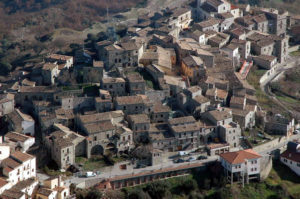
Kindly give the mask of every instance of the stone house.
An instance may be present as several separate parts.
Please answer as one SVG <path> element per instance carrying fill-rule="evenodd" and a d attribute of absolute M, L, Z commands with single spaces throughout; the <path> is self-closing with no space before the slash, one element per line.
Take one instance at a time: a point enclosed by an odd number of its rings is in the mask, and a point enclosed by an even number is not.
<path fill-rule="evenodd" d="M 157 66 L 159 65 L 153 64 L 151 65 L 149 65 L 145 67 L 145 69 L 152 77 L 156 83 L 159 83 L 160 80 L 164 78 L 165 74 L 161 67 Z"/>
<path fill-rule="evenodd" d="M 141 45 L 133 40 L 132 40 L 128 42 L 124 42 L 108 45 L 103 48 L 104 52 L 104 59 L 100 61 L 103 61 L 106 68 L 106 69 L 110 69 L 113 67 L 121 67 L 134 66 L 138 66 L 139 60 L 143 53 L 143 45 Z"/>
<path fill-rule="evenodd" d="M 235 39 L 235 38 L 231 40 L 231 44 L 233 44 L 237 46 L 238 46 L 239 53 L 242 59 L 245 60 L 247 59 L 250 54 L 251 48 L 251 43 L 250 41 Z"/>
<path fill-rule="evenodd" d="M 241 129 L 239 124 L 238 123 L 230 122 L 230 123 L 225 125 L 221 125 L 219 129 L 219 136 L 221 141 L 224 142 L 228 143 L 230 146 L 231 147 L 235 147 L 233 148 L 239 147 L 240 143 Z"/>
<path fill-rule="evenodd" d="M 202 94 L 202 88 L 200 86 L 196 85 L 194 86 L 192 86 L 188 88 L 183 90 L 183 91 L 187 96 L 187 97 L 191 98 L 195 98 L 197 96 L 201 96 Z"/>
<path fill-rule="evenodd" d="M 116 131 L 116 135 L 120 136 L 116 144 L 119 153 L 125 152 L 134 147 L 133 134 L 132 130 L 124 126 L 120 126 L 122 127 L 118 127 Z"/>
<path fill-rule="evenodd" d="M 214 62 L 215 56 L 211 53 L 210 52 L 203 49 L 197 49 L 195 55 L 200 57 L 203 61 L 205 66 L 208 67 L 214 67 Z"/>
<path fill-rule="evenodd" d="M 214 16 L 218 13 L 225 13 L 230 12 L 231 8 L 231 4 L 226 1 L 220 0 L 197 0 L 197 9 L 198 17 L 196 17 L 200 20 L 206 19 L 212 17 L 216 17 Z"/>
<path fill-rule="evenodd" d="M 3 116 L 10 113 L 14 111 L 15 102 L 14 97 L 14 95 L 12 94 L 0 94 L 0 116 Z"/>
<path fill-rule="evenodd" d="M 213 105 L 215 107 L 223 106 L 227 105 L 228 97 L 228 92 L 229 91 L 216 88 L 212 88 L 207 90 L 205 96 L 211 101 L 211 105 Z"/>
<path fill-rule="evenodd" d="M 195 84 L 205 77 L 206 73 L 206 65 L 205 67 L 203 60 L 199 57 L 193 56 L 190 56 L 183 58 L 181 65 L 181 69 L 184 75 L 185 75 L 190 79 L 193 84 Z"/>
<path fill-rule="evenodd" d="M 167 152 L 172 152 L 176 150 L 177 142 L 177 141 L 171 132 L 158 130 L 155 133 L 150 131 L 154 128 L 156 129 L 155 124 L 150 124 L 155 127 L 151 127 L 150 128 L 149 135 L 152 145 L 153 148 L 161 150 Z"/>
<path fill-rule="evenodd" d="M 35 122 L 33 118 L 31 116 L 21 112 L 19 109 L 15 109 L 14 111 L 7 115 L 8 123 L 8 129 L 11 131 L 13 131 L 27 135 L 34 136 L 35 132 Z"/>
<path fill-rule="evenodd" d="M 241 40 L 245 40 L 246 38 L 246 31 L 244 27 L 236 27 L 238 28 L 233 28 L 225 32 L 228 33 L 229 33 L 232 38 L 232 39 Z"/>
<path fill-rule="evenodd" d="M 220 49 L 222 53 L 226 54 L 228 57 L 232 59 L 234 67 L 239 67 L 240 63 L 240 59 L 239 48 L 237 45 L 230 43 L 230 44 Z"/>
<path fill-rule="evenodd" d="M 239 8 L 239 7 L 235 5 L 231 5 L 231 8 L 230 13 L 233 15 L 234 19 L 240 17 L 242 17 L 244 14 L 243 10 Z"/>
<path fill-rule="evenodd" d="M 230 37 L 230 35 L 223 33 L 220 32 L 215 35 L 209 38 L 208 37 L 208 41 L 207 43 L 213 47 L 216 47 L 220 49 L 221 48 L 226 45 L 229 41 Z"/>
<path fill-rule="evenodd" d="M 133 115 L 129 115 L 127 118 L 127 119 L 130 129 L 132 129 L 134 137 L 134 140 L 138 142 L 142 139 L 146 137 L 148 137 L 148 131 L 150 127 L 150 120 L 148 116 L 149 115 L 143 114 L 137 114 Z"/>
<path fill-rule="evenodd" d="M 98 59 L 102 61 L 104 61 L 106 58 L 107 60 L 107 56 L 106 52 L 108 52 L 104 50 L 104 48 L 110 45 L 113 45 L 113 41 L 105 40 L 95 43 L 95 48 L 97 51 Z"/>
<path fill-rule="evenodd" d="M 265 122 L 265 132 L 269 133 L 270 134 L 287 136 L 291 135 L 293 132 L 295 127 L 295 123 L 294 119 L 290 120 L 290 121 L 282 116 L 280 115 L 275 115 L 275 116 L 267 118 L 267 122 Z"/>
<path fill-rule="evenodd" d="M 73 110 L 76 112 L 78 112 L 82 110 L 93 110 L 95 106 L 94 102 L 94 98 L 92 97 L 81 97 L 74 96 L 70 97 L 63 97 L 60 99 L 61 103 L 61 107 L 66 110 Z"/>
<path fill-rule="evenodd" d="M 168 121 L 170 112 L 171 110 L 168 105 L 164 105 L 160 102 L 156 102 L 153 107 L 153 109 L 150 115 L 150 119 L 152 123 L 164 123 Z"/>
<path fill-rule="evenodd" d="M 203 32 L 210 31 L 214 31 L 219 32 L 220 28 L 220 20 L 215 18 L 210 18 L 210 19 L 194 24 L 194 28 L 199 30 Z"/>
<path fill-rule="evenodd" d="M 100 83 L 103 77 L 103 73 L 104 63 L 101 61 L 93 61 L 93 66 L 91 67 L 84 67 L 82 68 L 83 74 L 83 82 L 86 83 Z"/>
<path fill-rule="evenodd" d="M 43 83 L 46 85 L 53 85 L 55 82 L 55 78 L 58 77 L 60 70 L 58 69 L 58 65 L 55 63 L 45 63 L 44 65 L 43 63 L 42 71 Z"/>
<path fill-rule="evenodd" d="M 4 135 L 4 143 L 2 144 L 7 144 L 10 146 L 10 150 L 14 152 L 14 151 L 19 150 L 23 152 L 26 152 L 29 148 L 35 144 L 35 138 L 30 136 L 25 135 L 20 133 L 14 132 L 8 132 L 8 133 Z M 1 141 L 2 143 L 2 140 Z"/>
<path fill-rule="evenodd" d="M 191 108 L 191 112 L 194 113 L 199 114 L 203 113 L 207 111 L 209 106 L 210 106 L 210 100 L 207 98 L 201 95 L 195 97 L 191 100 L 190 104 Z"/>
<path fill-rule="evenodd" d="M 94 98 L 95 100 L 95 107 L 97 112 L 104 112 L 111 111 L 113 107 L 113 105 L 112 98 L 109 92 L 105 90 L 101 90 L 100 88 L 100 97 L 96 97 Z"/>
<path fill-rule="evenodd" d="M 221 108 L 219 109 L 206 112 L 203 116 L 203 118 L 209 120 L 213 125 L 218 126 L 222 125 L 226 125 L 230 124 L 233 120 L 232 113 L 231 111 L 223 108 Z"/>
<path fill-rule="evenodd" d="M 205 89 L 219 89 L 227 91 L 229 90 L 229 82 L 226 77 L 222 76 L 219 76 L 215 74 L 208 74 L 207 78 L 203 86 L 205 92 Z"/>
<path fill-rule="evenodd" d="M 33 87 L 27 86 L 21 86 L 15 96 L 15 101 L 17 106 L 28 107 L 32 107 L 31 102 L 35 100 L 44 101 L 54 101 L 56 94 L 58 90 L 56 88 L 44 86 L 37 86 Z"/>
<path fill-rule="evenodd" d="M 269 22 L 265 14 L 258 14 L 260 15 L 253 16 L 252 20 L 254 21 L 255 25 L 255 30 L 257 30 L 264 33 L 268 33 L 269 29 Z"/>
<path fill-rule="evenodd" d="M 179 27 L 181 31 L 182 30 L 188 28 L 190 24 L 192 21 L 192 13 L 190 9 L 186 8 L 178 8 L 174 10 L 173 9 L 171 16 L 171 18 L 169 18 L 169 25 Z"/>
<path fill-rule="evenodd" d="M 275 57 L 271 55 L 261 55 L 253 57 L 254 63 L 260 67 L 268 70 L 274 67 L 277 63 L 277 57 Z"/>
<path fill-rule="evenodd" d="M 233 96 L 230 100 L 230 108 L 235 108 L 244 110 L 243 109 L 245 108 L 246 104 L 246 99 L 245 97 L 241 97 Z"/>
<path fill-rule="evenodd" d="M 141 114 L 145 112 L 146 106 L 141 96 L 124 96 L 120 97 L 116 97 L 114 104 L 116 110 L 121 110 L 126 114 L 130 115 L 131 114 Z"/>
<path fill-rule="evenodd" d="M 111 96 L 122 96 L 126 95 L 126 83 L 124 79 L 122 78 L 103 78 L 102 80 L 101 89 L 108 90 L 110 92 Z"/>
<path fill-rule="evenodd" d="M 51 157 L 57 164 L 61 169 L 68 169 L 68 167 L 75 164 L 75 147 L 70 138 L 66 137 L 65 133 L 58 131 L 52 133 L 50 137 L 47 139 L 46 137 L 47 143 L 48 141 L 48 146 L 51 152 Z"/>
<path fill-rule="evenodd" d="M 191 116 L 187 116 L 187 117 L 174 118 L 169 120 L 168 123 L 170 129 L 174 136 L 177 141 L 176 151 L 177 150 L 179 151 L 184 150 L 196 148 L 199 146 L 200 142 L 200 128 L 198 124 L 195 119 Z"/>
<path fill-rule="evenodd" d="M 116 128 L 112 122 L 113 122 L 112 117 L 113 112 L 106 112 L 104 113 L 99 113 L 88 115 L 80 115 L 77 119 L 77 125 L 80 130 L 86 135 L 88 136 L 87 141 L 87 147 L 86 151 L 87 153 L 87 157 L 90 159 L 91 155 L 104 154 L 106 150 L 115 149 L 117 139 L 115 139 L 116 129 Z"/>
<path fill-rule="evenodd" d="M 50 150 L 52 159 L 56 162 L 61 169 L 67 169 L 70 165 L 74 165 L 75 163 L 75 157 L 80 156 L 85 156 L 86 154 L 86 141 L 85 137 L 78 134 L 72 131 L 68 128 L 60 124 L 55 124 L 55 129 L 57 129 L 58 130 L 50 134 L 50 136 L 47 136 L 45 140 L 46 144 L 49 149 Z"/>
<path fill-rule="evenodd" d="M 234 16 L 229 12 L 225 13 L 221 13 L 216 15 L 216 17 L 220 19 L 221 21 L 220 20 L 219 32 L 222 32 L 227 30 L 231 28 L 231 27 L 234 22 Z"/>
<path fill-rule="evenodd" d="M 208 144 L 206 148 L 207 148 L 208 152 L 208 155 L 213 156 L 218 155 L 229 152 L 230 148 L 230 147 L 228 143 L 210 143 L 212 144 Z"/>
<path fill-rule="evenodd" d="M 52 54 L 48 56 L 45 59 L 47 62 L 56 63 L 59 65 L 63 65 L 64 66 L 60 67 L 61 69 L 64 68 L 69 68 L 73 66 L 74 61 L 72 56 L 61 55 L 57 54 Z"/>
<path fill-rule="evenodd" d="M 174 50 L 175 49 L 163 48 L 159 46 L 153 46 L 155 47 L 151 47 L 151 49 L 147 49 L 147 51 L 143 53 L 139 63 L 144 65 L 144 67 L 146 67 L 153 64 L 157 65 L 162 68 L 163 71 L 167 73 L 172 73 L 174 69 L 173 67 L 175 66 L 176 62 L 176 54 Z"/>
<path fill-rule="evenodd" d="M 61 176 L 57 176 L 59 177 L 51 177 L 45 180 L 44 179 L 43 186 L 44 187 L 40 187 L 38 191 L 39 195 L 37 195 L 37 198 L 41 197 L 42 199 L 41 194 L 42 196 L 41 192 L 43 193 L 49 191 L 49 193 L 52 191 L 57 193 L 56 196 L 57 199 L 72 199 L 71 195 L 70 197 L 70 192 L 69 187 L 66 186 Z M 42 192 L 41 190 L 45 189 Z M 48 191 L 45 191 L 46 189 Z"/>
<path fill-rule="evenodd" d="M 195 31 L 188 32 L 186 33 L 187 37 L 191 37 L 192 38 L 196 40 L 194 41 L 196 41 L 200 44 L 205 45 L 206 42 L 205 37 L 205 33 L 203 31 L 197 30 L 193 30 Z"/>
<path fill-rule="evenodd" d="M 253 33 L 253 34 L 247 37 L 247 41 L 248 39 L 251 43 L 251 52 L 252 50 L 253 54 L 258 55 L 264 54 L 265 55 L 272 55 L 274 48 L 275 43 L 274 42 L 272 39 L 268 38 L 264 35 L 257 33 Z"/>
<path fill-rule="evenodd" d="M 243 129 L 249 128 L 253 128 L 255 125 L 255 113 L 254 111 L 250 111 L 246 110 L 232 108 L 232 111 L 233 121 L 237 122 L 241 127 Z"/>
<path fill-rule="evenodd" d="M 255 22 L 253 20 L 253 16 L 249 15 L 245 15 L 247 16 L 240 17 L 235 19 L 235 22 L 244 27 L 248 30 L 255 30 Z"/>
<path fill-rule="evenodd" d="M 141 75 L 137 73 L 130 73 L 132 74 L 128 74 L 126 78 L 127 84 L 127 90 L 130 95 L 145 94 L 145 81 Z"/>
<path fill-rule="evenodd" d="M 289 50 L 289 36 L 280 36 L 270 35 L 267 37 L 275 41 L 274 50 L 274 51 L 272 55 L 277 57 L 278 62 L 281 63 L 285 63 L 287 60 Z"/>
<path fill-rule="evenodd" d="M 288 13 L 287 11 L 283 12 L 281 12 L 275 9 L 270 9 L 264 11 L 269 22 L 269 33 L 271 34 L 280 35 L 284 35 L 286 34 L 287 26 L 287 19 Z"/>

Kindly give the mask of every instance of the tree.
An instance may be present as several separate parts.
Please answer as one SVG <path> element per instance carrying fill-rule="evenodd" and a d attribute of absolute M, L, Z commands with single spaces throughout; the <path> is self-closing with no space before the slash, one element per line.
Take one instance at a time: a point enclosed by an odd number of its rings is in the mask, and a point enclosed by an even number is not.
<path fill-rule="evenodd" d="M 89 191 L 86 196 L 86 199 L 101 199 L 102 197 L 102 193 L 96 189 L 92 189 L 94 190 Z"/>
<path fill-rule="evenodd" d="M 97 39 L 97 36 L 91 33 L 88 33 L 87 36 L 88 40 L 92 41 L 93 42 L 97 41 L 98 37 Z"/>
<path fill-rule="evenodd" d="M 186 194 L 190 193 L 190 192 L 195 190 L 197 188 L 197 184 L 195 180 L 193 179 L 185 179 L 181 181 L 175 189 L 180 193 L 184 193 Z"/>
<path fill-rule="evenodd" d="M 112 199 L 125 199 L 125 193 L 119 190 L 108 190 L 107 192 L 106 190 L 105 197 L 105 198 Z"/>
<path fill-rule="evenodd" d="M 12 65 L 8 62 L 4 60 L 1 60 L 0 63 L 0 75 L 7 75 L 12 69 Z"/>
<path fill-rule="evenodd" d="M 144 190 L 150 195 L 152 199 L 159 199 L 163 198 L 166 194 L 168 190 L 169 187 L 167 183 L 166 185 L 166 182 L 160 181 L 156 181 L 158 182 L 154 182 L 147 185 Z"/>
<path fill-rule="evenodd" d="M 139 189 L 135 189 L 129 193 L 128 198 L 129 199 L 151 199 L 151 198 L 147 192 L 146 194 L 143 190 Z"/>

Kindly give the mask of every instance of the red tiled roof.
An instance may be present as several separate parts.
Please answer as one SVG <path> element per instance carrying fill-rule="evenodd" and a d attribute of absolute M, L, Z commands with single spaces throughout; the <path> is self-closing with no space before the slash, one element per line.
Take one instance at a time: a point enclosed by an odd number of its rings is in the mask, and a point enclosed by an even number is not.
<path fill-rule="evenodd" d="M 223 159 L 231 164 L 240 164 L 244 162 L 245 162 L 246 159 L 257 159 L 261 157 L 261 156 L 251 149 L 246 149 L 248 150 L 245 150 L 234 152 L 225 153 L 220 155 Z"/>
<path fill-rule="evenodd" d="M 300 164 L 300 153 L 298 153 L 294 151 L 287 150 L 281 154 L 281 157 L 285 158 L 289 160 L 296 161 L 294 162 L 299 162 Z"/>

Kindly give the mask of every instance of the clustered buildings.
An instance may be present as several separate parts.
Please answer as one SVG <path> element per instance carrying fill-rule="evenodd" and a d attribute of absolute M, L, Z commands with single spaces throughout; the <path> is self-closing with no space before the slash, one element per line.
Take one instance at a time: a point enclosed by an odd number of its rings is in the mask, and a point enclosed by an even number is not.
<path fill-rule="evenodd" d="M 239 150 L 241 131 L 255 127 L 256 115 L 264 115 L 256 99 L 254 87 L 247 82 L 246 77 L 253 64 L 270 69 L 286 62 L 288 54 L 287 14 L 274 9 L 260 8 L 252 8 L 248 5 L 233 5 L 223 0 L 198 0 L 193 4 L 174 9 L 167 9 L 138 18 L 137 24 L 127 28 L 127 35 L 116 41 L 111 38 L 95 44 L 97 62 L 81 50 L 75 53 L 75 57 L 55 54 L 47 55 L 42 63 L 29 64 L 13 72 L 14 80 L 2 83 L 0 89 L 0 116 L 5 119 L 7 132 L 3 144 L 7 142 L 19 144 L 1 145 L 1 164 L 4 176 L 1 180 L 0 194 L 16 191 L 15 186 L 21 183 L 23 188 L 25 181 L 34 187 L 36 174 L 36 158 L 26 152 L 34 142 L 33 137 L 38 133 L 43 144 L 49 151 L 49 155 L 61 169 L 66 169 L 75 164 L 75 157 L 82 156 L 89 158 L 93 155 L 113 153 L 129 153 L 142 143 L 148 146 L 151 165 L 161 161 L 162 154 L 179 151 L 207 150 L 210 155 L 221 155 L 222 165 L 231 173 L 242 170 L 252 176 L 259 173 L 259 155 L 253 151 L 229 152 Z M 61 178 L 47 180 L 39 189 L 37 195 L 54 195 L 58 198 L 64 198 L 69 194 L 62 184 Z M 294 123 L 281 118 L 273 118 L 267 121 L 266 130 L 270 133 L 288 136 L 293 130 Z M 279 124 L 280 128 L 273 129 L 275 119 Z M 253 167 L 244 168 L 249 159 Z M 18 191 L 30 195 L 33 191 L 26 188 L 26 192 Z"/>

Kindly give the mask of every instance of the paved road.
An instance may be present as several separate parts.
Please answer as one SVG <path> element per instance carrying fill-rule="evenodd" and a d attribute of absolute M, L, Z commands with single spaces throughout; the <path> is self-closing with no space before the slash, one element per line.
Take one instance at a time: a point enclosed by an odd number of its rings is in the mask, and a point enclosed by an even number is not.
<path fill-rule="evenodd" d="M 115 167 L 110 167 L 109 171 L 108 172 L 104 172 L 99 175 L 95 176 L 96 177 L 85 178 L 73 176 L 66 180 L 65 182 L 67 186 L 68 186 L 73 183 L 77 185 L 85 181 L 106 179 L 124 175 L 132 174 L 136 174 L 145 172 L 150 171 L 162 169 L 177 167 L 178 166 L 191 164 L 199 162 L 203 163 L 212 162 L 218 160 L 219 156 L 211 156 L 204 160 L 198 160 L 191 162 L 175 163 L 174 164 L 172 160 L 168 160 L 168 161 L 161 164 L 156 165 L 147 167 L 146 168 L 134 169 L 132 165 L 128 166 L 126 170 L 120 170 L 118 165 L 113 166 Z"/>
<path fill-rule="evenodd" d="M 274 79 L 278 79 L 279 76 L 284 74 L 284 72 L 290 69 L 299 65 L 300 58 L 298 57 L 293 57 L 289 56 L 288 59 L 285 64 L 282 64 L 278 65 L 274 72 L 266 79 L 265 80 L 260 82 L 261 90 L 269 96 L 272 101 L 281 107 L 285 110 L 293 115 L 298 115 L 293 110 L 289 110 L 286 106 L 279 101 L 270 90 L 269 85 Z"/>

